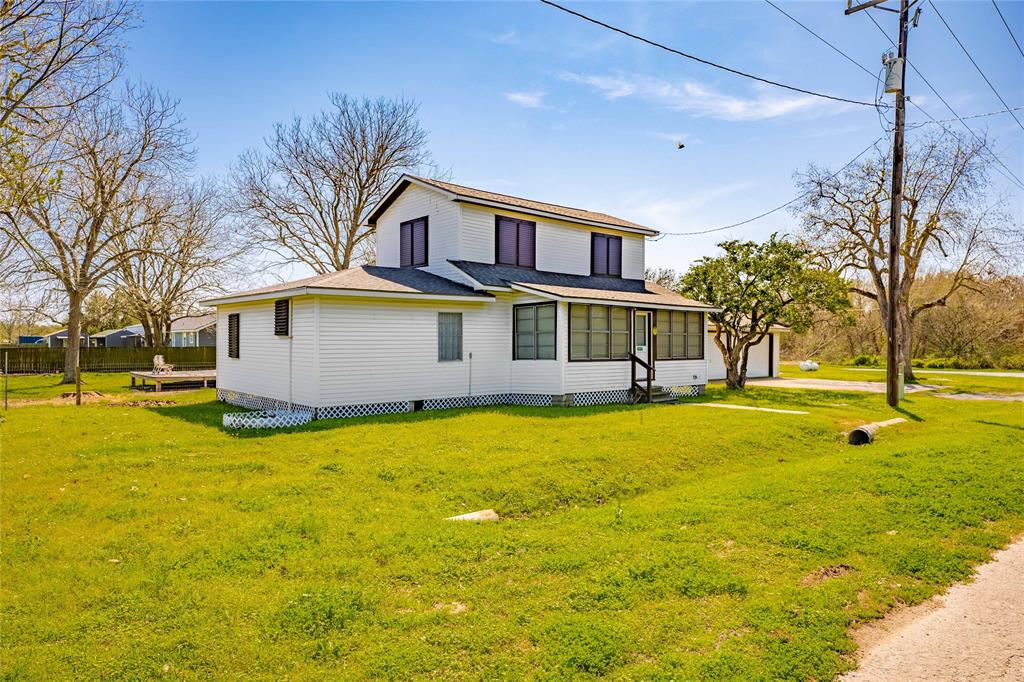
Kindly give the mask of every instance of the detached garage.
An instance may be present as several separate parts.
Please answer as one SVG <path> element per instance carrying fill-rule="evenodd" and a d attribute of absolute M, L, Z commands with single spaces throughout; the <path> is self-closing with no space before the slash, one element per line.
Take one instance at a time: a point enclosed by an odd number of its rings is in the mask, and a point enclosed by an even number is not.
<path fill-rule="evenodd" d="M 748 378 L 775 377 L 779 376 L 780 344 L 780 334 L 787 330 L 782 327 L 773 327 L 772 331 L 761 342 L 750 349 L 747 373 Z M 726 372 L 723 357 L 714 340 L 715 329 L 709 323 L 705 345 L 708 364 L 708 380 L 725 380 Z"/>

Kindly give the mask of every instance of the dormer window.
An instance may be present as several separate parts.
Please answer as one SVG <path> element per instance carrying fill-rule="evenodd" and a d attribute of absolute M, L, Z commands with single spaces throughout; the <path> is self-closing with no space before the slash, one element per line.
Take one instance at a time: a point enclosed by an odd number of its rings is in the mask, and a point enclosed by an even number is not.
<path fill-rule="evenodd" d="M 534 268 L 535 264 L 536 238 L 536 223 L 502 216 L 496 216 L 496 251 L 495 260 L 497 264 Z"/>
<path fill-rule="evenodd" d="M 400 223 L 400 266 L 405 267 L 415 267 L 426 266 L 428 262 L 428 217 L 422 217 L 417 219 Z"/>
<path fill-rule="evenodd" d="M 592 251 L 591 255 L 592 265 L 592 275 L 604 276 L 621 277 L 622 273 L 622 238 L 618 236 L 613 236 L 600 233 L 592 233 Z"/>

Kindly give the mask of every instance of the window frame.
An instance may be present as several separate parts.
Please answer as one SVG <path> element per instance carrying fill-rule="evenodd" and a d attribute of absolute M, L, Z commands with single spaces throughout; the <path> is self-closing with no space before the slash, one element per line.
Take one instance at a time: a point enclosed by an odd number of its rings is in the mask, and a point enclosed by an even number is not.
<path fill-rule="evenodd" d="M 683 361 L 704 360 L 706 355 L 705 342 L 705 324 L 706 320 L 704 311 L 685 311 L 666 309 L 662 309 L 656 312 L 666 312 L 669 320 L 669 329 L 665 332 L 657 322 L 657 315 L 655 319 L 657 331 L 655 343 L 655 362 L 670 361 Z M 690 357 L 687 350 L 689 346 L 688 342 L 691 335 L 687 330 L 689 315 L 698 315 L 699 328 L 696 334 L 699 340 L 699 355 Z M 677 334 L 683 337 L 684 356 L 675 356 L 672 352 L 672 340 Z M 683 313 L 683 329 L 680 333 L 674 330 L 672 320 L 672 313 Z M 659 350 L 662 337 L 666 338 L 668 356 L 661 357 Z"/>
<path fill-rule="evenodd" d="M 569 303 L 568 312 L 568 362 L 629 362 L 633 347 L 634 327 L 634 312 L 640 308 L 619 305 L 579 303 Z M 573 306 L 583 306 L 588 308 L 588 327 L 585 331 L 587 335 L 587 358 L 574 358 L 572 352 L 573 319 L 572 310 Z M 592 358 L 592 345 L 593 331 L 592 326 L 593 316 L 592 312 L 593 308 L 607 308 L 608 329 L 596 332 L 608 334 L 608 358 Z M 611 357 L 613 335 L 626 333 L 627 340 L 625 357 Z M 626 310 L 626 332 L 613 330 L 613 316 L 612 312 L 614 308 Z"/>
<path fill-rule="evenodd" d="M 290 299 L 276 299 L 274 302 L 274 335 L 279 338 L 291 338 L 291 310 Z M 280 316 L 282 303 L 284 311 L 283 332 L 282 331 Z"/>
<path fill-rule="evenodd" d="M 461 362 L 464 358 L 464 318 L 462 312 L 450 311 L 437 311 L 437 360 L 439 363 L 456 362 Z M 458 357 L 448 358 L 442 358 L 442 344 L 441 342 L 442 316 L 457 316 L 458 321 Z"/>
<path fill-rule="evenodd" d="M 240 313 L 228 313 L 228 334 L 227 342 L 228 358 L 235 359 L 240 359 Z"/>
<path fill-rule="evenodd" d="M 623 241 L 621 235 L 614 235 L 598 232 L 591 232 L 591 276 L 599 276 L 615 278 L 622 278 L 622 255 Z M 596 244 L 598 240 L 605 240 L 605 261 L 604 266 L 605 272 L 599 272 L 597 268 L 596 253 Z M 611 273 L 611 250 L 609 246 L 612 241 L 618 243 L 618 273 Z"/>
<path fill-rule="evenodd" d="M 558 333 L 558 307 L 557 302 L 540 302 L 517 304 L 512 305 L 512 361 L 549 361 L 558 359 L 558 348 L 559 344 Z M 537 314 L 536 309 L 545 306 L 551 306 L 554 311 L 554 328 L 552 332 L 554 336 L 554 355 L 550 358 L 544 358 L 536 357 L 539 351 L 538 337 L 540 333 L 537 328 Z M 519 308 L 535 308 L 534 319 L 533 345 L 535 358 L 518 358 L 518 312 Z"/>
<path fill-rule="evenodd" d="M 399 257 L 400 267 L 426 267 L 429 263 L 429 215 L 401 222 L 399 226 Z M 423 223 L 423 251 L 424 257 L 422 262 L 416 262 L 415 255 L 415 225 L 422 221 Z M 409 250 L 410 256 L 410 263 L 402 263 L 402 247 L 403 233 L 406 226 L 409 226 L 409 232 L 410 246 Z"/>
<path fill-rule="evenodd" d="M 537 256 L 537 226 L 536 221 L 531 221 L 495 213 L 495 218 L 494 241 L 495 245 L 494 252 L 495 264 L 511 267 L 519 267 L 532 269 L 536 270 Z M 501 261 L 500 256 L 500 229 L 502 220 L 511 221 L 515 223 L 516 227 L 515 242 L 516 248 L 515 263 L 506 263 Z M 531 226 L 533 232 L 532 236 L 533 252 L 533 263 L 530 265 L 521 265 L 520 244 L 520 229 L 524 224 Z"/>

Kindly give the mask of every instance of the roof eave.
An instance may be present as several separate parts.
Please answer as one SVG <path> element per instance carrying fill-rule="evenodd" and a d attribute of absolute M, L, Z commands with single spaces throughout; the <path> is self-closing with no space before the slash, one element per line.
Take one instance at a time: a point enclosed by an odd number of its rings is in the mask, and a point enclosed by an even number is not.
<path fill-rule="evenodd" d="M 651 228 L 625 226 L 599 221 L 594 221 L 516 205 L 502 202 L 494 202 L 464 195 L 454 195 L 454 201 L 467 204 L 476 205 L 492 208 L 500 208 L 515 212 L 558 220 L 565 222 L 618 231 L 622 231 L 647 236 L 657 236 L 660 232 Z"/>
<path fill-rule="evenodd" d="M 425 292 L 399 292 L 361 289 L 348 289 L 317 287 L 298 287 L 290 289 L 255 294 L 232 296 L 201 301 L 203 305 L 218 306 L 311 295 L 346 297 L 454 301 L 478 301 L 483 302 L 494 300 L 492 295 L 484 293 L 460 294 L 440 294 Z"/>
<path fill-rule="evenodd" d="M 671 304 L 642 301 L 575 296 L 567 296 L 540 289 L 536 289 L 528 285 L 513 283 L 511 288 L 524 293 L 528 293 L 546 298 L 574 303 L 581 303 L 607 305 L 617 305 L 655 309 L 668 309 L 710 312 L 717 312 L 721 309 L 699 304 Z"/>

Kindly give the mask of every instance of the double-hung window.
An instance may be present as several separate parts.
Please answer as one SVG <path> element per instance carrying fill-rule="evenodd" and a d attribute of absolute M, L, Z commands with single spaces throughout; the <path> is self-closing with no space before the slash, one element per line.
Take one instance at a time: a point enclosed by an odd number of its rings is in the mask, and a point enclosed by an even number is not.
<path fill-rule="evenodd" d="M 495 262 L 499 264 L 535 268 L 536 237 L 536 226 L 535 222 L 500 216 L 496 216 Z"/>
<path fill-rule="evenodd" d="M 660 360 L 679 359 L 704 359 L 703 312 L 690 312 L 659 310 L 657 314 L 656 358 Z"/>
<path fill-rule="evenodd" d="M 620 360 L 629 358 L 629 310 L 625 307 L 579 304 L 570 304 L 570 360 Z"/>
<path fill-rule="evenodd" d="M 457 361 L 462 360 L 462 340 L 463 334 L 462 319 L 462 313 L 438 312 L 438 361 Z"/>
<path fill-rule="evenodd" d="M 428 261 L 428 216 L 400 223 L 400 266 L 405 267 L 415 267 L 426 266 Z"/>
<path fill-rule="evenodd" d="M 513 356 L 515 360 L 556 359 L 556 311 L 554 303 L 541 304 L 521 305 L 514 307 L 513 335 L 514 339 Z"/>
<path fill-rule="evenodd" d="M 592 246 L 591 255 L 592 275 L 622 277 L 622 238 L 618 236 L 613 236 L 600 233 L 592 233 Z"/>

